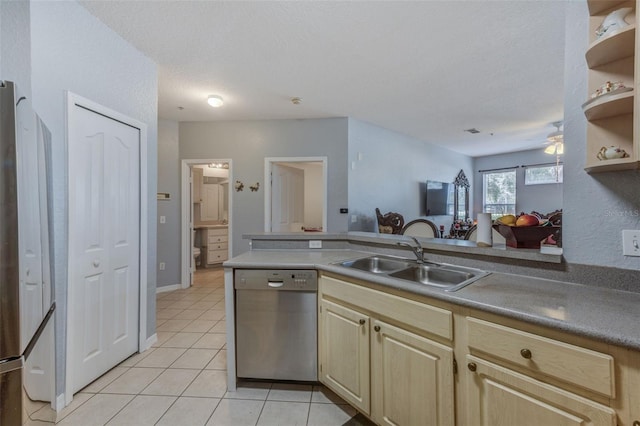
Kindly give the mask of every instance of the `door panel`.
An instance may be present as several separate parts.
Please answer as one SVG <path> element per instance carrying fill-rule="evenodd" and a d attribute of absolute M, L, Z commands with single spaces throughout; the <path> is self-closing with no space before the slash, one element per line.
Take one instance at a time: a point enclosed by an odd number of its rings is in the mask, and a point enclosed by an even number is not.
<path fill-rule="evenodd" d="M 320 355 L 321 368 L 320 381 L 364 413 L 368 414 L 370 409 L 369 338 L 369 317 L 363 314 L 338 304 L 322 300 L 321 322 L 322 328 L 320 335 L 322 339 Z"/>
<path fill-rule="evenodd" d="M 472 375 L 468 381 L 468 395 L 469 401 L 467 414 L 470 424 L 493 426 L 508 425 L 532 426 L 547 425 L 570 426 L 584 425 L 615 426 L 617 416 L 613 409 L 590 400 L 473 356 L 467 354 L 467 363 L 473 363 L 476 372 L 472 373 L 465 368 L 466 374 Z"/>
<path fill-rule="evenodd" d="M 73 372 L 72 390 L 77 391 L 135 352 L 138 347 L 138 335 L 140 208 L 140 130 L 77 106 L 74 110 L 69 132 L 69 159 L 70 287 L 73 300 L 69 300 L 71 322 L 78 328 L 72 337 L 71 357 L 72 365 L 77 365 Z"/>
<path fill-rule="evenodd" d="M 379 424 L 398 425 L 455 425 L 453 357 L 453 349 L 382 321 L 377 320 L 372 323 L 376 331 L 372 337 L 372 383 L 373 417 Z"/>
<path fill-rule="evenodd" d="M 278 232 L 301 231 L 304 219 L 304 171 L 300 169 L 279 164 L 272 164 L 272 232 Z"/>

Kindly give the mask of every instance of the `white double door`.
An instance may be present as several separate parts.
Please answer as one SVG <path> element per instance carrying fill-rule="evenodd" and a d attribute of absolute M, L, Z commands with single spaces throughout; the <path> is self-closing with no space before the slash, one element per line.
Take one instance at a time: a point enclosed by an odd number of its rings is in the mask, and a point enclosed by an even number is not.
<path fill-rule="evenodd" d="M 69 314 L 69 352 L 73 394 L 138 350 L 140 266 L 140 129 L 128 125 L 74 104 L 70 109 L 69 126 Z"/>

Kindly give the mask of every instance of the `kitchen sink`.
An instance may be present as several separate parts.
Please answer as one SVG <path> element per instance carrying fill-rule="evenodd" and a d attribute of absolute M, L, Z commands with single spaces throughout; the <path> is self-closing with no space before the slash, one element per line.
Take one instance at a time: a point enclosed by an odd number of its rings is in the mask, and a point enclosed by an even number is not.
<path fill-rule="evenodd" d="M 478 269 L 431 262 L 419 263 L 415 261 L 405 259 L 381 256 L 372 256 L 370 257 L 340 262 L 339 265 L 379 275 L 383 275 L 425 285 L 441 288 L 448 292 L 454 292 L 489 274 L 489 273 Z"/>
<path fill-rule="evenodd" d="M 404 259 L 379 256 L 373 256 L 371 257 L 341 262 L 340 265 L 343 266 L 368 272 L 379 274 L 386 274 L 408 268 L 412 262 Z"/>

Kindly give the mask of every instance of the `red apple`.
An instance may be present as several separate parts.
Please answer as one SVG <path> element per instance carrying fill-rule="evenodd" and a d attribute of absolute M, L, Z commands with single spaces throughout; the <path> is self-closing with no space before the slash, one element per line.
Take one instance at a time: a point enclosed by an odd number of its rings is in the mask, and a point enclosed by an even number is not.
<path fill-rule="evenodd" d="M 516 219 L 516 221 L 515 225 L 518 227 L 536 226 L 539 224 L 539 220 L 537 216 L 527 214 L 523 214 Z"/>

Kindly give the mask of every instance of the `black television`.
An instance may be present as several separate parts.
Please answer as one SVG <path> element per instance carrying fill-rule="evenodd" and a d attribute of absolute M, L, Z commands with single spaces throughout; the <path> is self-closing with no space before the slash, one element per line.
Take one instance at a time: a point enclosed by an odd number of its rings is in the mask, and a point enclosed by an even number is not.
<path fill-rule="evenodd" d="M 426 216 L 453 215 L 454 187 L 453 183 L 449 183 L 429 180 L 426 183 L 426 195 L 425 200 Z"/>

